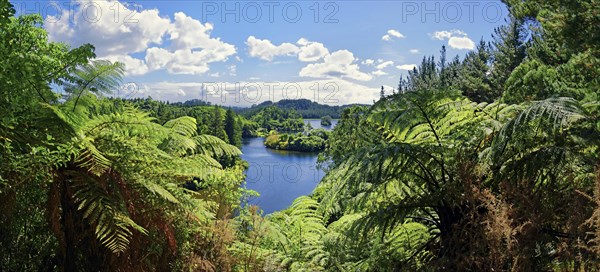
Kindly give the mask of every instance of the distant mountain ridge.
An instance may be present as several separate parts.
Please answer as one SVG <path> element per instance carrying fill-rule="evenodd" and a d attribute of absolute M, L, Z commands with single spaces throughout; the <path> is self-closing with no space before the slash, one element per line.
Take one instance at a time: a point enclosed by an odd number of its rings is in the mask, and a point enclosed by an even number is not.
<path fill-rule="evenodd" d="M 248 108 L 236 107 L 232 107 L 233 110 L 238 113 L 247 116 L 251 116 L 262 109 L 271 106 L 275 106 L 284 110 L 288 110 L 292 109 L 298 112 L 304 118 L 320 118 L 328 115 L 336 119 L 340 118 L 342 111 L 346 108 L 356 105 L 361 105 L 359 104 L 353 104 L 338 106 L 333 106 L 321 104 L 307 99 L 284 99 L 277 102 L 266 101 Z"/>

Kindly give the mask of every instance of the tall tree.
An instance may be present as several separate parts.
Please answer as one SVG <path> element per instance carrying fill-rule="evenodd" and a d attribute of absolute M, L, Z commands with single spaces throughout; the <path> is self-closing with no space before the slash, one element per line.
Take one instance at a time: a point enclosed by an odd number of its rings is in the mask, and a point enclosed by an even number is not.
<path fill-rule="evenodd" d="M 491 86 L 491 82 L 489 78 L 489 74 L 491 59 L 490 45 L 483 40 L 481 40 L 477 46 L 476 50 L 468 53 L 463 62 L 460 72 L 458 88 L 462 91 L 464 95 L 477 102 L 484 102 L 482 101 L 490 102 L 497 98 L 492 92 Z"/>
<path fill-rule="evenodd" d="M 493 35 L 493 60 L 491 72 L 491 79 L 493 87 L 493 93 L 494 97 L 501 97 L 505 88 L 505 84 L 513 70 L 521 64 L 526 57 L 527 45 L 527 32 L 525 28 L 523 20 L 520 20 L 510 15 L 506 25 L 496 28 Z"/>
<path fill-rule="evenodd" d="M 211 135 L 215 136 L 227 142 L 229 141 L 229 137 L 225 131 L 225 126 L 223 118 L 222 111 L 221 107 L 220 107 L 216 105 L 214 107 L 212 120 Z"/>
<path fill-rule="evenodd" d="M 235 114 L 231 108 L 230 108 L 226 111 L 225 124 L 225 130 L 227 134 L 230 145 L 231 144 L 235 146 L 241 147 L 242 143 L 242 133 L 240 123 L 237 119 L 235 115 Z"/>
<path fill-rule="evenodd" d="M 441 50 L 440 51 L 440 60 L 438 64 L 439 68 L 439 74 L 440 86 L 443 87 L 447 87 L 448 85 L 447 64 L 446 53 L 446 49 L 445 45 L 443 45 Z"/>

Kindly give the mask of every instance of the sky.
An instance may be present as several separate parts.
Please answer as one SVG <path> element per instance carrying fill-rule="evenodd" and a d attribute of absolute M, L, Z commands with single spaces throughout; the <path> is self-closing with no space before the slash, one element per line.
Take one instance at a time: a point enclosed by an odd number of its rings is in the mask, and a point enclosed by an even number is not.
<path fill-rule="evenodd" d="M 216 104 L 244 107 L 270 100 L 306 98 L 323 104 L 338 105 L 356 103 L 371 103 L 378 98 L 382 85 L 388 94 L 397 87 L 399 78 L 421 61 L 424 55 L 438 55 L 442 45 L 446 46 L 449 60 L 455 55 L 464 56 L 482 39 L 489 41 L 495 28 L 505 23 L 508 12 L 500 1 L 304 1 L 199 1 L 195 0 L 175 1 L 115 1 L 93 0 L 65 1 L 12 1 L 18 14 L 40 13 L 44 18 L 44 26 L 51 41 L 63 42 L 75 47 L 89 42 L 95 46 L 97 58 L 123 62 L 126 66 L 123 86 L 115 93 L 123 97 L 151 97 L 158 100 L 177 102 L 192 99 L 202 99 Z"/>

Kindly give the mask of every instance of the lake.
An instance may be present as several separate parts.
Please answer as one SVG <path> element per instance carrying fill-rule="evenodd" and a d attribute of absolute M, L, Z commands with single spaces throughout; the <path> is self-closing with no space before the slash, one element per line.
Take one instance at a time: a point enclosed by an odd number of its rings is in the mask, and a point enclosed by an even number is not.
<path fill-rule="evenodd" d="M 300 196 L 310 194 L 326 173 L 321 170 L 317 169 L 317 159 L 318 153 L 312 153 L 276 150 L 269 149 L 264 146 L 264 138 L 248 138 L 243 140 L 242 153 L 241 158 L 245 160 L 249 163 L 249 168 L 246 172 L 246 188 L 251 189 L 258 192 L 261 196 L 252 198 L 248 204 L 258 205 L 266 214 L 287 208 L 292 204 L 293 200 Z M 313 128 L 321 128 L 320 120 L 316 119 L 305 119 L 305 123 L 310 123 Z M 332 120 L 332 127 L 323 127 L 328 130 L 334 127 L 338 120 Z"/>

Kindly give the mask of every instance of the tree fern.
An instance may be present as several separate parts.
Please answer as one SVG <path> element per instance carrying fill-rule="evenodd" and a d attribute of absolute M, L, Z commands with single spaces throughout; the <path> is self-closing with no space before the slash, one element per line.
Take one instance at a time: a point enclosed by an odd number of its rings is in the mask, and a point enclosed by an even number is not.
<path fill-rule="evenodd" d="M 71 73 L 64 85 L 65 86 L 65 90 L 74 100 L 73 112 L 77 105 L 81 96 L 88 92 L 98 95 L 102 95 L 111 94 L 120 85 L 125 66 L 121 63 L 116 62 L 112 63 L 106 60 L 94 60 L 89 63 L 81 65 Z"/>
<path fill-rule="evenodd" d="M 115 253 L 120 253 L 127 249 L 129 242 L 133 233 L 131 228 L 144 234 L 148 233 L 145 229 L 135 223 L 112 198 L 106 191 L 99 186 L 97 180 L 87 177 L 79 173 L 75 173 L 80 181 L 76 184 L 74 196 L 75 201 L 78 205 L 78 209 L 83 212 L 83 217 L 95 226 L 95 233 L 97 238 L 102 244 Z"/>

